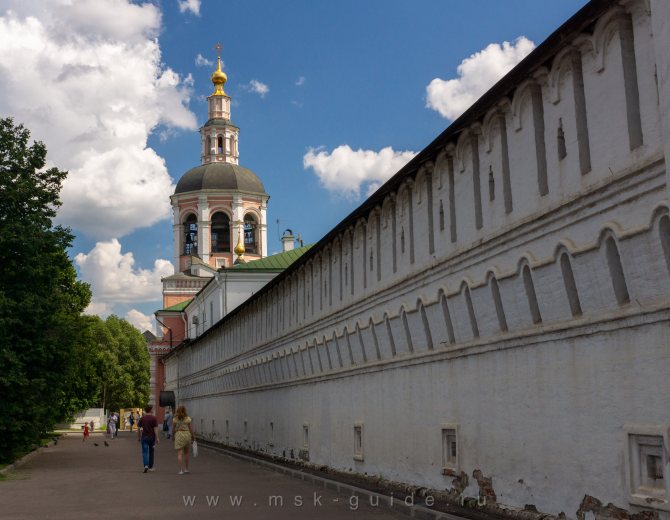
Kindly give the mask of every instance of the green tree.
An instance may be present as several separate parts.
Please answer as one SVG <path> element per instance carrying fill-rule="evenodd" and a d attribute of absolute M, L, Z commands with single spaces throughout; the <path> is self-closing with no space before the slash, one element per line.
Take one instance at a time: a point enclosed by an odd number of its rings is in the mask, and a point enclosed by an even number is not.
<path fill-rule="evenodd" d="M 86 407 L 95 396 L 94 385 L 89 385 L 84 372 L 93 355 L 87 332 L 90 324 L 81 314 L 90 301 L 91 294 L 88 285 L 76 280 L 76 272 L 66 253 L 74 238 L 68 229 L 52 224 L 60 203 L 59 192 L 67 173 L 56 168 L 46 168 L 46 147 L 40 141 L 29 145 L 29 131 L 21 125 L 16 126 L 11 118 L 0 119 L 0 461 L 11 459 L 15 453 L 33 444 L 57 422 L 77 408 Z"/>
<path fill-rule="evenodd" d="M 67 383 L 58 397 L 62 418 L 68 419 L 75 414 L 92 406 L 97 405 L 101 389 L 101 383 L 97 373 L 100 355 L 98 347 L 93 335 L 95 324 L 101 319 L 96 316 L 82 316 L 78 323 L 78 328 L 76 332 L 78 340 L 74 345 L 71 354 L 71 362 L 63 375 Z"/>
<path fill-rule="evenodd" d="M 117 410 L 124 407 L 145 406 L 149 398 L 149 356 L 144 338 L 140 332 L 128 322 L 112 314 L 105 320 L 98 319 L 93 328 L 94 340 L 98 348 L 97 371 L 97 378 L 100 382 L 99 404 L 109 410 Z"/>

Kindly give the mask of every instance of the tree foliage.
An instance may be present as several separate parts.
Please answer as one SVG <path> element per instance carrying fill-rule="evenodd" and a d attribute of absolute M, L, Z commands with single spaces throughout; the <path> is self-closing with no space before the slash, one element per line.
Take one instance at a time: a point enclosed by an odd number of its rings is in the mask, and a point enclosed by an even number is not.
<path fill-rule="evenodd" d="M 148 397 L 149 374 L 148 357 L 142 336 L 128 323 L 114 316 L 103 322 L 100 318 L 81 315 L 91 299 L 90 286 L 77 280 L 76 272 L 66 252 L 74 240 L 70 230 L 52 223 L 60 204 L 59 193 L 67 173 L 54 167 L 46 168 L 46 148 L 42 142 L 29 143 L 29 130 L 7 118 L 0 120 L 0 462 L 11 460 L 15 454 L 33 445 L 58 422 L 102 400 L 104 388 L 108 386 L 110 403 L 116 405 L 145 403 Z"/>
<path fill-rule="evenodd" d="M 11 457 L 13 453 L 33 442 L 76 405 L 77 400 L 72 391 L 72 360 L 81 346 L 79 339 L 84 324 L 80 315 L 89 302 L 91 294 L 88 285 L 78 281 L 75 270 L 66 253 L 73 239 L 68 229 L 53 225 L 52 221 L 60 204 L 59 191 L 67 173 L 56 168 L 46 168 L 46 149 L 43 143 L 36 142 L 29 146 L 29 132 L 21 125 L 17 126 L 9 119 L 0 119 L 0 396 L 0 457 Z"/>
<path fill-rule="evenodd" d="M 97 348 L 96 378 L 99 382 L 98 399 L 100 406 L 108 409 L 117 410 L 124 407 L 146 406 L 149 398 L 149 356 L 144 338 L 141 333 L 125 320 L 113 315 L 103 321 L 98 317 L 92 329 L 93 341 Z"/>

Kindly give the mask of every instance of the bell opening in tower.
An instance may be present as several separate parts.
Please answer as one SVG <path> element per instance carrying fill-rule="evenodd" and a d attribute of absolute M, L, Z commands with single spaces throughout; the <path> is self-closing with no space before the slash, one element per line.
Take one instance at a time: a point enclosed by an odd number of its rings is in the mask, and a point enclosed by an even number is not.
<path fill-rule="evenodd" d="M 246 252 L 252 254 L 258 254 L 258 241 L 257 236 L 258 227 L 256 219 L 253 215 L 247 214 L 244 218 L 244 247 Z"/>
<path fill-rule="evenodd" d="M 196 215 L 190 214 L 183 223 L 184 230 L 184 234 L 183 255 L 193 255 L 197 254 L 198 232 L 198 227 Z"/>
<path fill-rule="evenodd" d="M 231 237 L 230 220 L 227 214 L 221 212 L 217 212 L 212 216 L 211 225 L 211 249 L 212 253 L 229 253 L 231 250 Z"/>

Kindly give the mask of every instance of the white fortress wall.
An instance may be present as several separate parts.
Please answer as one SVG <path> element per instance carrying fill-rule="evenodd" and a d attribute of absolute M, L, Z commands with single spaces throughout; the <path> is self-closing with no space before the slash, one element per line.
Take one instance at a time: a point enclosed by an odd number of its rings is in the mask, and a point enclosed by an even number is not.
<path fill-rule="evenodd" d="M 668 517 L 668 502 L 637 499 L 632 434 L 667 435 L 669 412 L 670 229 L 666 167 L 670 123 L 666 93 L 660 94 L 656 77 L 667 85 L 668 51 L 655 45 L 653 27 L 668 27 L 666 7 L 638 0 L 610 6 L 591 21 L 595 8 L 567 23 L 560 37 L 551 37 L 388 183 L 291 267 L 200 337 L 166 358 L 166 384 L 188 408 L 199 434 L 216 441 L 282 455 L 308 458 L 311 463 L 442 489 L 451 488 L 462 471 L 469 477 L 468 496 L 479 493 L 476 470 L 491 478 L 496 501 L 511 506 L 535 505 L 542 512 L 575 517 L 585 495 L 633 512 L 642 505 Z M 453 430 L 458 445 L 454 457 L 443 451 L 443 437 Z M 663 492 L 669 497 L 667 456 Z"/>

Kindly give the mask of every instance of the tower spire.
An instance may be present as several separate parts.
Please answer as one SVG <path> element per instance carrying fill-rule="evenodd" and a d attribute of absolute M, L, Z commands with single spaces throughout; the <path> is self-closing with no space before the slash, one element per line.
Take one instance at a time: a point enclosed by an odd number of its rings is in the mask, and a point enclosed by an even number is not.
<path fill-rule="evenodd" d="M 217 43 L 215 47 L 217 51 L 217 61 L 218 63 L 217 70 L 211 74 L 211 80 L 215 87 L 215 92 L 211 95 L 221 96 L 226 95 L 223 88 L 227 80 L 227 75 L 222 71 L 221 64 L 221 53 L 222 47 L 220 43 Z"/>
<path fill-rule="evenodd" d="M 215 88 L 214 92 L 208 96 L 208 121 L 200 128 L 202 146 L 201 151 L 201 159 L 203 164 L 214 162 L 222 162 L 238 165 L 238 149 L 239 129 L 230 120 L 231 99 L 229 95 L 224 92 L 224 86 L 227 81 L 227 76 L 222 69 L 221 52 L 223 47 L 218 42 L 215 47 L 217 54 L 217 69 L 211 74 L 211 80 Z"/>

